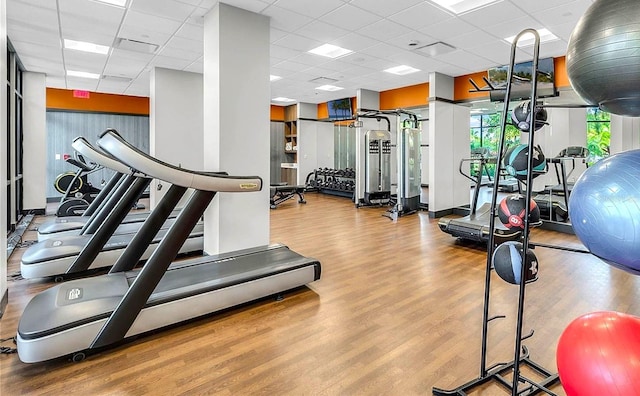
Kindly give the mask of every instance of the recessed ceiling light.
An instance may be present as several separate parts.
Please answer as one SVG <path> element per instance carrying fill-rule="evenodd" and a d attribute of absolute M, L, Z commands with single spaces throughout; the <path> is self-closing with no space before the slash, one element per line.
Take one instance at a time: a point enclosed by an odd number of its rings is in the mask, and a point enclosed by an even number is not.
<path fill-rule="evenodd" d="M 76 77 L 94 79 L 98 79 L 100 78 L 100 74 L 92 73 L 88 72 L 78 71 L 67 70 L 66 75 L 72 77 Z"/>
<path fill-rule="evenodd" d="M 314 54 L 323 56 L 331 58 L 337 58 L 353 52 L 353 51 L 329 44 L 324 44 L 307 52 Z"/>
<path fill-rule="evenodd" d="M 344 88 L 336 86 L 330 85 L 323 85 L 315 88 L 316 90 L 331 91 L 338 91 L 344 89 Z"/>
<path fill-rule="evenodd" d="M 281 79 L 282 77 L 274 75 L 270 75 L 270 80 L 271 82 L 276 81 Z"/>
<path fill-rule="evenodd" d="M 127 1 L 128 0 L 94 0 L 103 3 L 105 3 L 118 6 L 120 7 L 124 7 L 126 5 Z"/>
<path fill-rule="evenodd" d="M 556 40 L 559 38 L 556 36 L 547 29 L 543 28 L 541 29 L 537 29 L 538 35 L 539 33 L 541 43 Z M 527 33 L 520 37 L 518 42 L 518 46 L 521 47 L 529 46 L 534 44 L 535 39 L 532 33 Z M 516 36 L 515 35 L 504 39 L 506 41 L 511 44 L 514 40 Z"/>
<path fill-rule="evenodd" d="M 420 70 L 406 65 L 402 65 L 398 66 L 383 70 L 386 72 L 398 75 L 405 75 L 417 72 L 421 71 Z"/>
<path fill-rule="evenodd" d="M 107 54 L 110 47 L 87 42 L 64 39 L 64 48 L 69 49 L 81 51 L 102 54 Z"/>
<path fill-rule="evenodd" d="M 460 14 L 468 12 L 491 4 L 500 2 L 503 0 L 432 0 L 430 1 L 456 14 Z"/>
<path fill-rule="evenodd" d="M 277 102 L 294 102 L 297 100 L 285 97 L 275 97 L 277 98 L 273 98 L 272 101 Z"/>

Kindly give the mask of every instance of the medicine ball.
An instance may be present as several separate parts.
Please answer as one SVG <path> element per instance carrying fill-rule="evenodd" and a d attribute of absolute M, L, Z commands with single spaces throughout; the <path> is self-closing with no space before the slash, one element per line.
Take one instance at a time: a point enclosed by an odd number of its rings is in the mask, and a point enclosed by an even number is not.
<path fill-rule="evenodd" d="M 520 194 L 511 194 L 502 199 L 498 207 L 498 216 L 502 224 L 509 229 L 520 230 L 524 230 L 525 224 L 524 220 L 526 209 L 525 205 L 526 201 L 526 197 Z M 538 223 L 540 220 L 540 211 L 538 206 L 534 200 L 530 198 L 529 207 L 529 223 Z"/>
<path fill-rule="evenodd" d="M 494 252 L 492 258 L 492 264 L 497 274 L 504 280 L 509 283 L 519 285 L 521 282 L 522 257 L 523 247 L 522 243 L 514 241 L 508 241 L 499 245 Z M 531 249 L 528 249 L 526 259 L 525 282 L 536 280 L 538 273 L 538 262 L 537 258 Z"/>
<path fill-rule="evenodd" d="M 507 150 L 504 157 L 503 162 L 505 169 L 510 175 L 515 177 L 520 180 L 527 180 L 528 154 L 528 145 L 524 144 L 520 144 Z M 546 162 L 544 154 L 539 146 L 535 146 L 533 150 L 534 159 L 533 160 L 533 173 L 532 177 L 534 178 L 546 172 Z"/>
<path fill-rule="evenodd" d="M 528 132 L 530 131 L 532 115 L 531 110 L 531 101 L 527 100 L 522 102 L 511 111 L 511 118 L 516 127 L 523 132 Z M 534 129 L 536 131 L 540 129 L 547 124 L 547 111 L 543 108 L 538 108 L 536 112 L 536 119 Z"/>

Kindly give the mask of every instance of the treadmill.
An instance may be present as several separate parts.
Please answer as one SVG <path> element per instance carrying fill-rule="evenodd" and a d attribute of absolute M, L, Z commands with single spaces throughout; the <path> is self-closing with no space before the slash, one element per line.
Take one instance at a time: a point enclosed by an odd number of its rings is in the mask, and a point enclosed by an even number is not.
<path fill-rule="evenodd" d="M 57 218 L 46 221 L 39 225 L 37 231 L 39 242 L 51 238 L 66 235 L 78 235 L 88 233 L 87 228 L 94 222 L 98 224 L 104 220 L 105 215 L 100 215 L 101 210 L 106 207 L 111 208 L 117 203 L 118 196 L 114 193 L 125 181 L 125 175 L 131 172 L 127 166 L 112 158 L 94 147 L 83 137 L 79 137 L 73 140 L 72 146 L 76 151 L 102 167 L 111 169 L 116 172 L 109 180 L 105 186 L 86 210 L 83 216 Z M 142 223 L 148 216 L 150 212 L 128 213 L 114 234 L 120 234 L 136 232 Z M 170 218 L 176 218 L 178 211 L 175 211 Z M 104 213 L 108 213 L 111 209 L 104 209 Z"/>
<path fill-rule="evenodd" d="M 77 275 L 87 271 L 111 266 L 123 252 L 143 223 L 139 222 L 127 233 L 115 234 L 119 229 L 122 233 L 122 220 L 128 214 L 131 207 L 147 187 L 151 179 L 144 174 L 129 172 L 108 202 L 96 215 L 99 219 L 88 223 L 85 227 L 86 233 L 80 235 L 55 237 L 38 242 L 27 248 L 21 259 L 21 276 L 27 279 L 49 277 L 54 277 L 58 280 Z M 185 254 L 201 253 L 203 249 L 204 224 L 199 220 L 178 253 Z M 148 246 L 141 256 L 141 260 L 148 259 L 175 220 L 173 210 L 153 233 L 149 234 Z M 80 145 L 91 145 L 82 138 L 76 138 L 73 146 L 85 151 Z M 127 168 L 123 163 L 119 166 Z"/>
<path fill-rule="evenodd" d="M 254 176 L 237 177 L 209 172 L 195 172 L 164 163 L 143 153 L 123 140 L 114 130 L 108 130 L 101 135 L 99 144 L 103 149 L 138 171 L 170 183 L 171 187 L 122 256 L 107 275 L 75 280 L 56 285 L 35 296 L 25 307 L 18 326 L 17 345 L 19 358 L 26 363 L 33 363 L 70 355 L 74 361 L 83 360 L 86 353 L 115 344 L 126 338 L 208 314 L 216 311 L 299 287 L 319 279 L 322 268 L 317 260 L 300 255 L 281 245 L 246 249 L 236 252 L 204 257 L 172 263 L 190 231 L 199 220 L 217 192 L 249 192 L 262 190 L 262 179 Z M 196 190 L 155 252 L 142 269 L 132 269 L 142 250 L 146 249 L 144 229 L 151 224 L 162 222 L 184 194 L 188 187 Z"/>
<path fill-rule="evenodd" d="M 485 203 L 478 209 L 479 190 L 482 184 L 482 179 L 483 171 L 486 171 L 486 165 L 492 162 L 497 163 L 496 159 L 488 157 L 488 150 L 484 151 L 475 151 L 470 158 L 464 158 L 460 161 L 459 170 L 460 174 L 471 180 L 475 184 L 475 188 L 470 209 L 470 214 L 463 217 L 443 217 L 439 219 L 438 224 L 441 230 L 457 238 L 478 242 L 487 243 L 490 235 L 490 220 L 492 209 L 490 203 Z M 499 221 L 495 221 L 494 240 L 497 244 L 512 240 L 518 240 L 521 235 L 521 231 L 507 229 Z M 463 166 L 466 164 L 478 164 L 477 174 L 475 179 L 469 174 L 465 173 Z"/>

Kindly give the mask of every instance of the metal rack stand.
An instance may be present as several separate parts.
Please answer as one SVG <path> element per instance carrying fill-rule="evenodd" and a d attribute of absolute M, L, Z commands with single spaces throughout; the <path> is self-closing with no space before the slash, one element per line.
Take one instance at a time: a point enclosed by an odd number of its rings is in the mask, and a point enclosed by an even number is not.
<path fill-rule="evenodd" d="M 498 178 L 494 178 L 491 206 L 490 229 L 487 252 L 481 350 L 480 373 L 478 377 L 451 390 L 446 390 L 434 387 L 432 389 L 434 395 L 463 395 L 481 385 L 494 382 L 507 388 L 512 396 L 537 394 L 541 392 L 551 395 L 557 395 L 547 388 L 560 380 L 558 376 L 530 359 L 528 349 L 521 343 L 533 335 L 534 330 L 523 336 L 523 320 L 524 314 L 526 266 L 527 259 L 526 254 L 529 248 L 530 228 L 529 216 L 530 212 L 530 205 L 526 205 L 524 221 L 524 229 L 521 241 L 523 246 L 522 259 L 523 264 L 521 269 L 518 302 L 514 355 L 513 361 L 505 363 L 498 363 L 487 367 L 488 331 L 489 322 L 506 317 L 502 315 L 489 316 L 489 307 L 492 261 L 492 256 L 495 249 L 494 235 L 498 186 Z M 528 161 L 527 186 L 532 186 L 533 174 L 534 135 L 536 116 L 540 108 L 537 104 L 537 79 L 540 37 L 535 29 L 525 29 L 517 35 L 512 44 L 508 77 L 505 95 L 498 152 L 503 153 L 508 110 L 514 76 L 515 54 L 518 41 L 526 34 L 533 34 L 535 39 L 534 44 L 534 55 L 532 65 L 531 111 L 528 145 Z M 527 366 L 538 375 L 543 376 L 542 380 L 536 381 L 523 375 L 521 371 L 522 366 Z M 531 201 L 532 189 L 528 188 L 526 192 L 526 202 Z M 512 374 L 511 382 L 506 376 Z"/>

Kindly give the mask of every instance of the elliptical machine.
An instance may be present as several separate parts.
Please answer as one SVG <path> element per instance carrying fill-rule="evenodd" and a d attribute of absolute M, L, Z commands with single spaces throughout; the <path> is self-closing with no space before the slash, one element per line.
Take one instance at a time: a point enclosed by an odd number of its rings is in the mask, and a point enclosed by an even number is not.
<path fill-rule="evenodd" d="M 82 156 L 78 154 L 75 158 L 67 158 L 66 162 L 78 168 L 77 172 L 66 172 L 57 176 L 54 182 L 54 186 L 57 191 L 63 194 L 56 212 L 57 217 L 77 216 L 81 216 L 101 190 L 91 185 L 88 181 L 87 177 L 88 175 L 101 169 L 97 164 L 87 163 Z"/>

